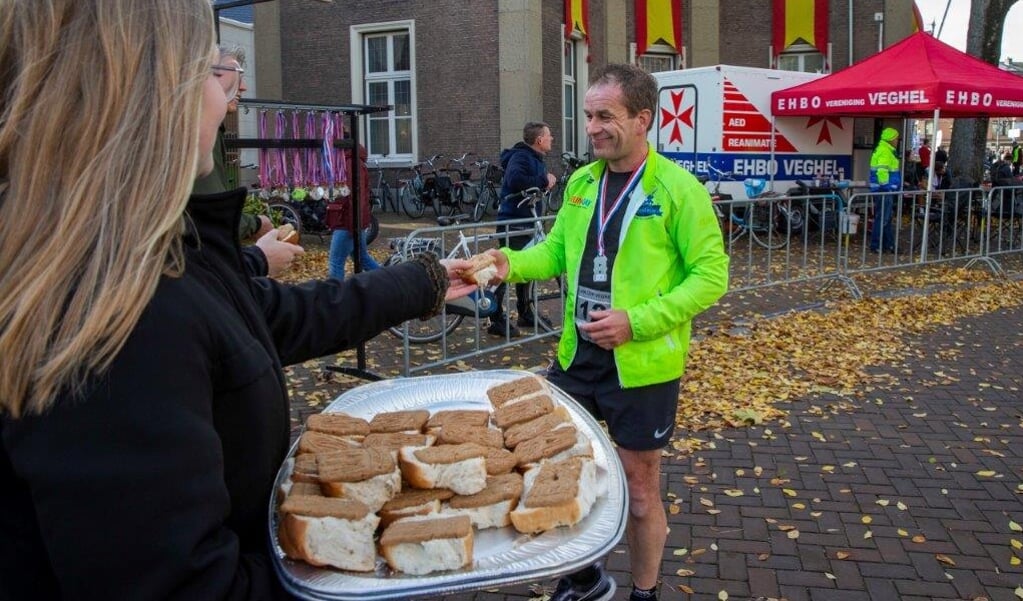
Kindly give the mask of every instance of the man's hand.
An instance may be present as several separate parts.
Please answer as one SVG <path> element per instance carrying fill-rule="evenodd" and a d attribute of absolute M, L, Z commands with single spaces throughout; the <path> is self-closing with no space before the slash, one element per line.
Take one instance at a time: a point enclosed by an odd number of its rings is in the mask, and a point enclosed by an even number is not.
<path fill-rule="evenodd" d="M 301 246 L 277 240 L 277 229 L 272 229 L 260 236 L 255 244 L 265 255 L 268 266 L 268 276 L 275 279 L 288 268 L 296 256 L 304 254 L 304 250 Z"/>
<path fill-rule="evenodd" d="M 588 314 L 592 321 L 578 324 L 579 329 L 586 333 L 594 343 L 606 350 L 610 350 L 633 339 L 633 334 L 627 313 L 621 310 L 595 310 Z"/>
<path fill-rule="evenodd" d="M 497 273 L 494 279 L 487 284 L 491 285 L 495 285 L 504 281 L 507 277 L 509 270 L 509 264 L 505 254 L 496 249 L 490 249 L 484 252 L 494 258 L 495 262 L 494 265 L 497 269 Z"/>
<path fill-rule="evenodd" d="M 557 181 L 557 179 L 553 174 L 549 173 L 547 173 L 547 179 L 548 183 L 546 189 L 548 190 L 552 189 L 555 185 Z"/>

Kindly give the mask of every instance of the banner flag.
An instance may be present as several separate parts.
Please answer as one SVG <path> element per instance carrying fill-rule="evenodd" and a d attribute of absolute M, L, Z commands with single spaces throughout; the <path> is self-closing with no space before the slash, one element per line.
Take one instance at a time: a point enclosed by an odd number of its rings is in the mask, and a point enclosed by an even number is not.
<path fill-rule="evenodd" d="M 650 45 L 657 44 L 664 44 L 673 48 L 678 55 L 682 53 L 682 11 L 681 0 L 635 0 L 635 12 L 637 56 L 642 56 Z"/>
<path fill-rule="evenodd" d="M 582 34 L 583 38 L 588 41 L 588 0 L 564 0 L 565 20 L 565 39 L 572 39 L 573 33 L 577 31 Z"/>
<path fill-rule="evenodd" d="M 828 15 L 828 0 L 773 0 L 774 5 L 773 16 L 773 50 L 776 57 L 792 44 L 802 42 L 812 46 L 827 57 L 829 13 Z"/>

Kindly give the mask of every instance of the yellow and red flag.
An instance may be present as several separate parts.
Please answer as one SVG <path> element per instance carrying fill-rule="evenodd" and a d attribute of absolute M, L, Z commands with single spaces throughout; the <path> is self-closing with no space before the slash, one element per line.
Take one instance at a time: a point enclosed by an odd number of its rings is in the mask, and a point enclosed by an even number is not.
<path fill-rule="evenodd" d="M 565 38 L 569 39 L 573 37 L 573 33 L 577 31 L 588 41 L 588 0 L 564 0 L 565 21 Z"/>
<path fill-rule="evenodd" d="M 681 0 L 635 0 L 636 41 L 637 47 L 637 56 L 644 54 L 649 46 L 655 44 L 664 44 L 672 47 L 676 53 L 681 53 L 682 43 L 682 11 Z"/>
<path fill-rule="evenodd" d="M 773 0 L 773 52 L 776 57 L 794 43 L 803 42 L 814 47 L 827 57 L 828 32 L 828 0 Z"/>

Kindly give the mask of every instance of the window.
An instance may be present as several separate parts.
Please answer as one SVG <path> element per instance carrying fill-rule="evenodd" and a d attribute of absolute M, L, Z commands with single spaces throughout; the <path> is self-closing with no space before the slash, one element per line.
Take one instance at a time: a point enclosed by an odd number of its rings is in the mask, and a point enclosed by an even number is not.
<path fill-rule="evenodd" d="M 783 53 L 778 56 L 777 67 L 780 70 L 796 71 L 814 73 L 826 73 L 825 66 L 825 57 L 815 48 L 807 44 L 793 44 L 787 48 Z"/>
<path fill-rule="evenodd" d="M 390 162 L 408 163 L 416 159 L 414 30 L 412 22 L 401 22 L 352 27 L 353 98 L 358 102 L 378 106 L 391 105 L 393 110 L 366 115 L 365 143 L 370 156 Z"/>
<path fill-rule="evenodd" d="M 679 56 L 673 48 L 665 44 L 653 44 L 647 48 L 646 52 L 635 59 L 634 63 L 644 70 L 650 73 L 680 69 Z M 633 43 L 630 50 L 634 55 L 637 46 Z"/>
<path fill-rule="evenodd" d="M 562 146 L 563 151 L 578 155 L 576 141 L 578 137 L 578 112 L 577 79 L 576 66 L 577 62 L 576 51 L 576 42 L 572 40 L 565 40 L 563 52 L 563 76 L 562 80 L 563 98 Z"/>

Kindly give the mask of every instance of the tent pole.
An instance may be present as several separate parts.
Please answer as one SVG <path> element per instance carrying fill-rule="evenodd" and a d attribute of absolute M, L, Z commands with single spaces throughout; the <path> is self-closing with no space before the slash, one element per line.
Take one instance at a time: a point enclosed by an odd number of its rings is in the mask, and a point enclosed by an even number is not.
<path fill-rule="evenodd" d="M 771 139 L 768 170 L 769 189 L 774 191 L 774 181 L 777 170 L 775 167 L 775 155 L 776 133 L 776 118 L 773 114 L 771 117 Z"/>
<path fill-rule="evenodd" d="M 933 178 L 934 168 L 933 153 L 932 158 L 929 163 L 927 174 L 927 189 L 925 202 L 921 250 L 920 257 L 921 264 L 925 261 L 926 257 L 928 230 L 931 204 L 934 186 Z M 933 130 L 935 137 L 938 130 L 938 123 L 940 112 L 940 108 L 935 108 L 933 116 Z"/>

